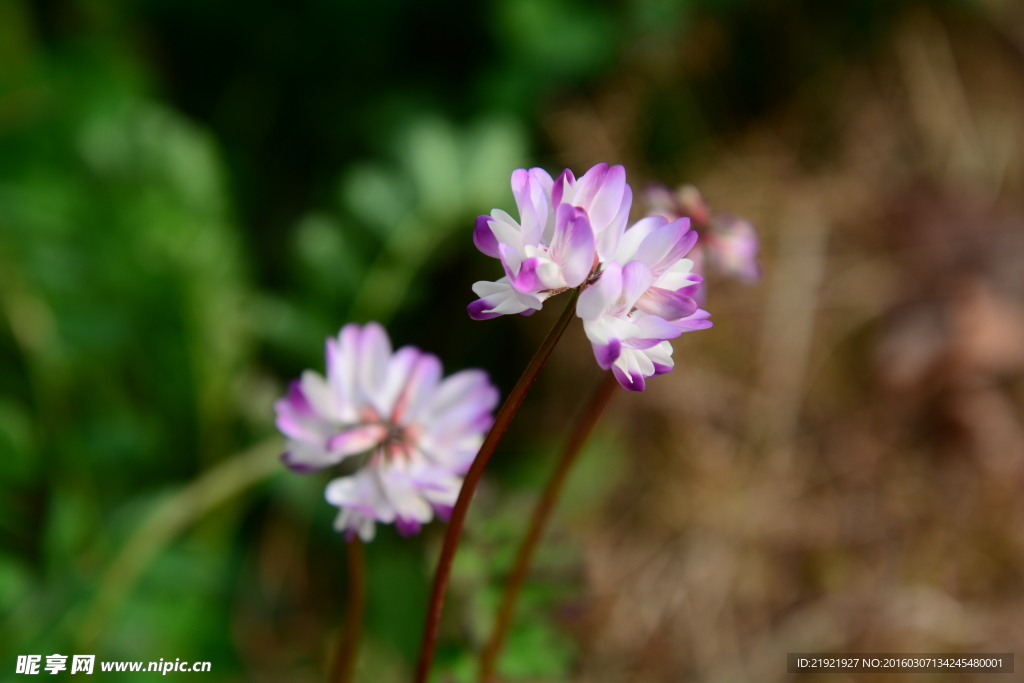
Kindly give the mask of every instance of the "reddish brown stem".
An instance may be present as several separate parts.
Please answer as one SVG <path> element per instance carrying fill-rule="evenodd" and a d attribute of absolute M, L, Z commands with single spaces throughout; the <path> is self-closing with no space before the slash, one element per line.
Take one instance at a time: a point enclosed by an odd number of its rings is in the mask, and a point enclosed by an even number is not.
<path fill-rule="evenodd" d="M 499 658 L 514 612 L 518 597 L 526 580 L 535 550 L 541 538 L 547 521 L 556 505 L 569 473 L 578 456 L 615 392 L 618 383 L 613 374 L 608 372 L 592 394 L 586 407 L 579 416 L 561 453 L 555 469 L 534 509 L 527 532 L 518 550 L 512 570 L 508 578 L 502 600 L 491 636 L 483 650 L 478 680 L 482 683 L 492 683 Z"/>
<path fill-rule="evenodd" d="M 365 567 L 363 545 L 359 538 L 355 537 L 348 542 L 347 555 L 349 590 L 349 599 L 346 618 L 341 639 L 338 644 L 330 679 L 331 683 L 348 683 L 352 681 L 359 649 L 365 605 Z"/>
<path fill-rule="evenodd" d="M 496 415 L 494 422 L 464 479 L 462 487 L 448 523 L 429 602 L 422 644 L 415 679 L 415 683 L 427 683 L 434 655 L 446 591 L 452 565 L 472 497 L 489 460 L 526 395 L 573 317 L 578 292 L 573 290 L 564 310 L 535 354 Z"/>

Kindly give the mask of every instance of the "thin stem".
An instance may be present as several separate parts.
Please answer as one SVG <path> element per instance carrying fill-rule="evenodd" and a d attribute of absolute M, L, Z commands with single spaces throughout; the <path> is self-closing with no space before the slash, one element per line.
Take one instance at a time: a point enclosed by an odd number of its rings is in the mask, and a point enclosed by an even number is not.
<path fill-rule="evenodd" d="M 535 506 L 527 532 L 518 550 L 512 570 L 508 578 L 492 634 L 483 650 L 478 680 L 482 683 L 490 683 L 493 679 L 499 657 L 512 619 L 519 594 L 526 580 L 533 556 L 547 521 L 556 504 L 573 465 L 613 395 L 618 384 L 612 372 L 608 372 L 593 392 L 587 405 L 579 417 L 561 453 L 555 469 L 541 497 Z"/>
<path fill-rule="evenodd" d="M 338 645 L 330 680 L 333 683 L 351 683 L 359 650 L 365 606 L 366 583 L 363 545 L 360 538 L 356 537 L 347 543 L 349 598 L 346 618 L 341 638 Z"/>
<path fill-rule="evenodd" d="M 427 683 L 435 651 L 448 580 L 470 502 L 489 460 L 526 395 L 573 317 L 578 291 L 573 291 L 562 313 L 533 357 L 496 415 L 494 422 L 464 479 L 462 487 L 448 523 L 429 602 L 422 644 L 415 679 L 416 683 Z"/>
<path fill-rule="evenodd" d="M 174 539 L 207 514 L 254 486 L 285 470 L 280 465 L 281 442 L 279 437 L 273 437 L 239 454 L 228 457 L 221 463 L 205 471 L 158 506 L 137 528 L 105 571 L 95 600 L 87 613 L 79 634 L 78 647 L 87 652 L 92 647 L 125 602 L 150 564 Z M 1 632 L 6 624 L 0 623 Z"/>

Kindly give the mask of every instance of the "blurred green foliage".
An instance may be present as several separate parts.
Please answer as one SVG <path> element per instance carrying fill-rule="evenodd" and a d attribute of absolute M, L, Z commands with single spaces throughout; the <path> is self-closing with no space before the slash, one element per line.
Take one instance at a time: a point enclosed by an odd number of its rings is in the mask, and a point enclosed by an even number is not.
<path fill-rule="evenodd" d="M 546 107 L 566 93 L 585 93 L 638 45 L 684 40 L 693 16 L 712 16 L 734 40 L 725 61 L 695 81 L 688 105 L 670 84 L 649 114 L 653 169 L 673 169 L 695 139 L 726 132 L 774 104 L 811 69 L 858 46 L 896 10 L 884 3 L 730 2 L 519 0 L 420 2 L 101 0 L 0 1 L 0 568 L 0 666 L 13 666 L 15 654 L 77 652 L 81 626 L 109 565 L 140 522 L 175 490 L 221 460 L 273 433 L 271 401 L 303 367 L 322 368 L 322 339 L 350 319 L 389 321 L 396 344 L 414 342 L 439 353 L 451 369 L 484 364 L 507 389 L 530 351 L 520 342 L 520 319 L 473 325 L 463 313 L 472 280 L 496 275 L 468 246 L 473 215 L 511 204 L 507 174 L 534 158 L 557 165 L 541 120 Z M 292 680 L 316 680 L 343 610 L 341 541 L 330 529 L 331 510 L 321 502 L 322 480 L 280 476 L 209 516 L 158 555 L 91 650 L 102 659 L 179 657 L 214 661 L 212 680 L 243 680 L 254 666 Z M 437 536 L 403 541 L 387 530 L 370 548 L 370 605 L 363 671 L 374 683 L 401 680 L 416 652 Z M 473 672 L 474 648 L 483 638 L 541 471 L 502 469 L 519 502 L 481 514 L 459 559 L 456 582 L 476 590 L 477 599 L 455 603 L 470 632 L 453 623 L 441 661 L 462 681 Z M 543 581 L 529 589 L 503 665 L 510 678 L 560 680 L 572 661 L 572 646 L 551 615 L 576 585 L 564 547 L 539 559 Z M 610 470 L 615 450 L 603 441 L 579 475 L 593 480 L 573 505 L 585 505 Z M 548 461 L 559 434 L 536 434 L 523 446 Z M 680 108 L 697 107 L 704 127 L 680 132 Z M 774 36 L 796 16 L 804 23 Z"/>

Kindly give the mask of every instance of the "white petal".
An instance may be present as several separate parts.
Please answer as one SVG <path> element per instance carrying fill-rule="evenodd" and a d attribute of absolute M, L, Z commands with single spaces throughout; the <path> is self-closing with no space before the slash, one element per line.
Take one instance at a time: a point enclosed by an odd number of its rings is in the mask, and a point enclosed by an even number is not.
<path fill-rule="evenodd" d="M 298 472 L 307 472 L 319 470 L 335 465 L 342 460 L 344 456 L 330 452 L 320 445 L 306 441 L 288 440 L 286 444 L 286 449 L 282 459 L 285 465 Z"/>
<path fill-rule="evenodd" d="M 396 401 L 409 380 L 409 376 L 422 354 L 420 350 L 411 346 L 406 346 L 399 349 L 388 361 L 383 385 L 377 396 L 377 401 L 375 405 L 379 414 L 383 416 L 392 414 Z"/>
<path fill-rule="evenodd" d="M 336 339 L 327 339 L 327 377 L 339 411 L 338 417 L 344 422 L 352 422 L 356 417 L 360 401 L 358 390 L 358 352 L 360 333 L 360 325 L 353 323 L 343 326 Z"/>
<path fill-rule="evenodd" d="M 311 406 L 318 415 L 328 419 L 338 419 L 338 410 L 336 402 L 326 381 L 319 373 L 311 370 L 305 370 L 302 375 L 300 380 L 302 392 Z"/>
<path fill-rule="evenodd" d="M 476 400 L 481 390 L 492 387 L 486 372 L 474 369 L 468 369 L 452 374 L 441 383 L 432 400 L 429 408 L 431 417 L 436 417 L 461 404 Z"/>
<path fill-rule="evenodd" d="M 613 259 L 621 263 L 626 263 L 635 259 L 639 248 L 645 238 L 660 227 L 668 223 L 667 219 L 661 216 L 650 216 L 640 220 L 624 232 Z"/>
<path fill-rule="evenodd" d="M 396 402 L 390 418 L 394 423 L 407 424 L 417 419 L 436 393 L 443 371 L 440 360 L 432 354 L 422 353 L 409 374 L 406 384 Z"/>
<path fill-rule="evenodd" d="M 655 282 L 655 286 L 669 290 L 676 290 L 694 283 L 688 278 L 693 270 L 694 262 L 688 258 L 684 258 L 679 260 L 674 264 Z"/>
<path fill-rule="evenodd" d="M 379 403 L 379 395 L 384 390 L 386 368 L 392 352 L 390 341 L 386 332 L 380 324 L 371 322 L 365 325 L 362 332 L 359 349 L 359 370 L 360 388 L 364 396 L 374 404 Z"/>
<path fill-rule="evenodd" d="M 488 224 L 499 243 L 505 243 L 520 252 L 524 245 L 521 228 L 518 222 L 505 212 L 499 209 L 494 209 L 491 213 L 492 220 Z"/>
<path fill-rule="evenodd" d="M 582 291 L 577 302 L 577 315 L 584 320 L 595 320 L 605 313 L 618 298 L 622 290 L 622 269 L 618 262 L 607 263 L 598 281 Z"/>

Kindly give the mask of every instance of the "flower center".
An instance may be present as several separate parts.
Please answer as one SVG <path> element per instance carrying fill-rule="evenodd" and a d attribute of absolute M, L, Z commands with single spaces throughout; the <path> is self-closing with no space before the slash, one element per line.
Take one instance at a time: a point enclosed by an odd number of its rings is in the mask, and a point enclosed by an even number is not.
<path fill-rule="evenodd" d="M 384 423 L 386 428 L 387 426 L 388 431 L 382 443 L 385 448 L 391 444 L 404 445 L 408 442 L 408 436 L 405 427 L 397 425 Z"/>

